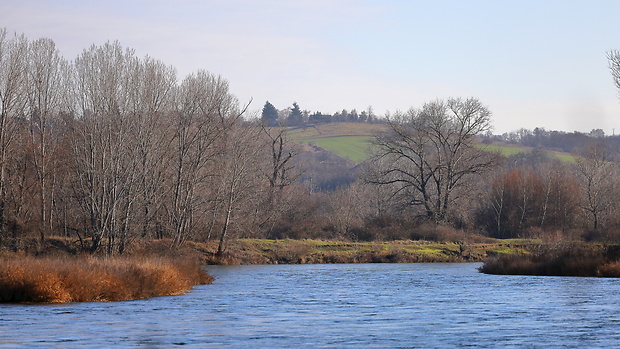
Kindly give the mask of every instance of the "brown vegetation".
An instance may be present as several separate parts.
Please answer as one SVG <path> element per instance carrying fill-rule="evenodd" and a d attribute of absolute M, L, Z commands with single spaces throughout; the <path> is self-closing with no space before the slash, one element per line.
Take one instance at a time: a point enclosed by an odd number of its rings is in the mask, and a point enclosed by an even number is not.
<path fill-rule="evenodd" d="M 161 296 L 182 294 L 190 290 L 194 285 L 212 283 L 212 278 L 199 265 L 185 261 L 174 260 L 166 257 L 140 257 L 106 258 L 84 257 L 13 257 L 0 258 L 0 302 L 45 302 L 52 303 L 98 301 L 113 301 L 137 299 Z"/>
<path fill-rule="evenodd" d="M 595 245 L 572 245 L 559 248 L 545 248 L 533 253 L 505 254 L 499 255 L 485 263 L 479 270 L 483 273 L 491 274 L 514 275 L 566 276 L 587 276 L 620 277 L 620 258 L 618 246 L 603 247 Z"/>

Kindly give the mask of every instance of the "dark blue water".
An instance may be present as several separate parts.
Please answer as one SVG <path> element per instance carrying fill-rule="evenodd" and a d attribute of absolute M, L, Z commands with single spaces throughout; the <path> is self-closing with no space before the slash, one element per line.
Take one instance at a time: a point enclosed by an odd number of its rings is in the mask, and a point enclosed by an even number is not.
<path fill-rule="evenodd" d="M 164 348 L 178 346 L 225 348 L 344 348 L 348 347 L 405 348 L 452 348 L 457 347 L 502 348 L 611 348 L 620 346 L 620 279 L 480 275 L 476 269 L 480 264 L 349 264 L 345 265 L 278 265 L 211 267 L 207 269 L 217 278 L 214 284 L 201 286 L 182 296 L 112 303 L 80 303 L 57 305 L 0 305 L 0 347 L 94 347 L 131 347 Z"/>

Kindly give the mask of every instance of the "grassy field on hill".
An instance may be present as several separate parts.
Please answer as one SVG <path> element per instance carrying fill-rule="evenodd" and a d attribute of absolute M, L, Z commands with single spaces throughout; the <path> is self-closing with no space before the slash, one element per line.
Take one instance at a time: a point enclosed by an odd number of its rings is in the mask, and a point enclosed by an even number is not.
<path fill-rule="evenodd" d="M 368 159 L 370 155 L 370 151 L 372 136 L 336 136 L 332 137 L 322 137 L 301 141 L 305 143 L 316 145 L 335 153 L 339 156 L 350 160 L 357 164 L 361 163 Z"/>
<path fill-rule="evenodd" d="M 316 145 L 327 150 L 335 153 L 339 156 L 350 160 L 357 164 L 361 163 L 369 158 L 370 154 L 369 150 L 371 145 L 371 141 L 375 134 L 387 130 L 385 125 L 354 123 L 329 123 L 325 124 L 296 128 L 291 128 L 288 132 L 290 139 L 296 142 Z"/>

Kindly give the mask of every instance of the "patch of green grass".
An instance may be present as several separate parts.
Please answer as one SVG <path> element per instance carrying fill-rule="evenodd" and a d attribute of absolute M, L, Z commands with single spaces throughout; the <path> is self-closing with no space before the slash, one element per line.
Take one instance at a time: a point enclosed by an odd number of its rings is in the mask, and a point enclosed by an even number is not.
<path fill-rule="evenodd" d="M 302 141 L 302 142 L 316 145 L 333 152 L 339 156 L 350 160 L 358 164 L 368 159 L 369 157 L 369 149 L 371 145 L 372 136 L 337 136 L 333 137 L 311 138 Z"/>
<path fill-rule="evenodd" d="M 548 155 L 559 160 L 563 162 L 574 163 L 576 163 L 575 157 L 573 155 L 560 153 L 547 152 Z"/>
<path fill-rule="evenodd" d="M 495 152 L 499 153 L 503 156 L 507 156 L 506 157 L 522 153 L 525 153 L 531 151 L 531 149 L 519 147 L 504 146 L 496 145 L 481 145 L 483 144 L 477 146 L 481 148 L 482 149 L 491 152 Z"/>
<path fill-rule="evenodd" d="M 494 249 L 488 251 L 490 251 L 496 254 L 509 254 L 524 253 L 526 252 L 522 249 L 517 249 L 505 246 Z"/>
<path fill-rule="evenodd" d="M 476 145 L 481 149 L 491 152 L 497 152 L 503 156 L 507 157 L 519 154 L 531 152 L 532 148 L 527 147 L 523 147 L 502 145 L 488 145 L 480 144 Z M 563 162 L 569 162 L 574 163 L 575 159 L 573 155 L 569 154 L 543 150 L 546 157 L 550 158 L 554 158 L 559 160 Z"/>

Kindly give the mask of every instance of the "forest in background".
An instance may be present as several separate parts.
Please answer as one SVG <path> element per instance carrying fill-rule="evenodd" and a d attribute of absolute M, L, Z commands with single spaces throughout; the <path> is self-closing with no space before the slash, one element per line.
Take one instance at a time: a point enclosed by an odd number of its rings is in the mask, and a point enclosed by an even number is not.
<path fill-rule="evenodd" d="M 352 241 L 397 240 L 463 240 L 471 233 L 503 239 L 516 237 L 600 240 L 614 243 L 620 237 L 618 137 L 608 137 L 595 130 L 588 134 L 526 129 L 499 136 L 491 134 L 491 112 L 479 100 L 454 98 L 433 101 L 407 111 L 378 116 L 369 109 L 329 115 L 302 112 L 297 104 L 274 115 L 267 101 L 261 115 L 248 115 L 249 102 L 239 102 L 223 77 L 201 70 L 179 80 L 174 68 L 150 57 L 138 58 L 132 50 L 113 42 L 87 48 L 72 61 L 65 60 L 50 39 L 31 40 L 0 29 L 0 246 L 16 250 L 25 239 L 59 236 L 71 238 L 92 253 L 121 254 L 136 242 L 168 239 L 174 247 L 192 241 L 218 241 L 218 254 L 224 253 L 229 238 L 343 239 Z M 331 121 L 383 124 L 383 131 L 374 135 L 368 159 L 358 165 L 316 146 L 293 142 L 290 129 Z M 507 156 L 492 147 L 511 143 L 533 148 Z M 541 150 L 571 152 L 570 162 L 551 157 Z"/>

